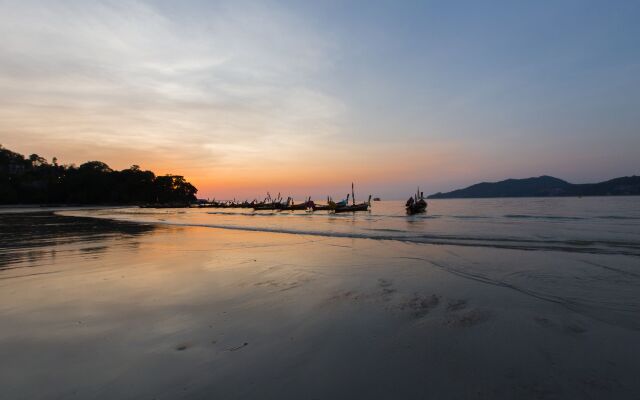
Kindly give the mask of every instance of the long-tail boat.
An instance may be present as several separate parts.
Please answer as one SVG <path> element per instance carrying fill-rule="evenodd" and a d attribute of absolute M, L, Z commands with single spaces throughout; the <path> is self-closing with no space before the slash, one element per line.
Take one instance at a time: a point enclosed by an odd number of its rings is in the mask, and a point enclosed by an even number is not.
<path fill-rule="evenodd" d="M 315 203 L 311 200 L 311 196 L 304 202 L 296 205 L 291 197 L 288 205 L 284 210 L 294 211 L 297 210 L 310 210 L 308 209 L 314 210 L 315 208 Z"/>
<path fill-rule="evenodd" d="M 272 202 L 274 203 L 261 204 L 257 204 L 252 207 L 254 211 L 255 210 L 257 211 L 264 210 L 282 210 L 286 208 L 286 204 L 278 202 Z"/>
<path fill-rule="evenodd" d="M 350 194 L 348 194 L 347 193 L 346 198 L 339 202 L 337 202 L 333 204 L 334 208 L 343 207 L 344 207 L 348 206 L 349 198 Z"/>
<path fill-rule="evenodd" d="M 350 212 L 363 211 L 368 211 L 370 206 L 371 200 L 371 194 L 369 197 L 367 202 L 356 204 L 355 199 L 354 185 L 352 182 L 352 196 L 351 194 L 352 201 L 352 205 L 339 205 L 336 202 L 336 207 L 334 211 L 336 213 Z M 348 202 L 348 195 L 347 200 Z"/>
<path fill-rule="evenodd" d="M 317 211 L 332 210 L 335 208 L 335 204 L 332 200 L 331 197 L 327 197 L 327 204 L 316 204 L 314 203 L 313 207 L 313 211 Z"/>
<path fill-rule="evenodd" d="M 288 206 L 291 199 L 289 198 L 285 204 L 279 194 L 277 198 L 272 200 L 270 195 L 271 194 L 267 193 L 267 198 L 261 203 L 254 204 L 252 207 L 255 211 L 262 210 L 283 210 Z"/>
<path fill-rule="evenodd" d="M 333 201 L 332 197 L 328 197 L 327 201 L 327 205 L 322 207 L 328 210 L 333 210 L 340 207 L 344 207 L 348 205 L 348 202 L 350 194 L 347 194 L 346 198 L 338 202 Z"/>
<path fill-rule="evenodd" d="M 406 203 L 406 211 L 409 216 L 414 214 L 426 212 L 427 207 L 427 203 L 424 199 L 423 193 L 418 189 L 414 196 L 409 198 Z"/>

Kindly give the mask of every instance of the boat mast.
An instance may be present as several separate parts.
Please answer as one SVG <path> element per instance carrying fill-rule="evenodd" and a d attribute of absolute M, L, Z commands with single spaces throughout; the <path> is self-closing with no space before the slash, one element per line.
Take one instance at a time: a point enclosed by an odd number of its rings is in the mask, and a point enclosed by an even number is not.
<path fill-rule="evenodd" d="M 355 205 L 355 199 L 354 188 L 354 184 L 352 181 L 352 204 Z"/>

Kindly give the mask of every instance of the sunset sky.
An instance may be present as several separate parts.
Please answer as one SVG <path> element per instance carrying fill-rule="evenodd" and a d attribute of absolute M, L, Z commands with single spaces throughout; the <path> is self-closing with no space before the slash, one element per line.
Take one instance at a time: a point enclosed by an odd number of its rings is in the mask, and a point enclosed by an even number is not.
<path fill-rule="evenodd" d="M 188 1 L 0 1 L 0 144 L 23 154 L 35 153 L 71 164 L 100 159 L 118 170 L 136 164 L 156 172 L 182 174 L 200 189 L 199 197 L 260 197 L 266 192 L 321 197 L 346 193 L 354 180 L 362 196 L 369 193 L 387 198 L 405 198 L 418 184 L 428 193 L 449 190 L 479 181 L 549 174 L 578 183 L 640 173 L 640 1 L 540 1 L 364 2 L 326 1 L 302 2 Z"/>

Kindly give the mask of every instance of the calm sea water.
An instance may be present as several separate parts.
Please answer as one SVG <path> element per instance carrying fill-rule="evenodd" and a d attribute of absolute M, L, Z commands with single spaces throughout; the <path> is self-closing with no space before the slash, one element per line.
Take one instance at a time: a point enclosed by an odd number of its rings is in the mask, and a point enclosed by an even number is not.
<path fill-rule="evenodd" d="M 100 210 L 64 211 L 60 215 L 89 216 L 130 221 L 192 226 L 312 235 L 395 240 L 418 243 L 508 248 L 531 250 L 549 250 L 601 254 L 640 255 L 640 197 L 592 197 L 586 198 L 465 199 L 429 201 L 427 214 L 406 216 L 403 201 L 389 201 L 373 202 L 371 211 L 348 214 L 297 211 L 291 212 L 253 211 L 249 209 L 149 209 L 132 208 Z"/>

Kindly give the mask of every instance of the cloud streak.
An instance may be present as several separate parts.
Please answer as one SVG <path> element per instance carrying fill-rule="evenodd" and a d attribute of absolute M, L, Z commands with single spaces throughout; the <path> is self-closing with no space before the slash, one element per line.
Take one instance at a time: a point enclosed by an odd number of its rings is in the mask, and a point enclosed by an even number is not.
<path fill-rule="evenodd" d="M 75 154 L 66 154 L 67 158 L 98 157 L 104 149 L 144 152 L 145 161 L 158 167 L 157 159 L 183 170 L 216 166 L 232 167 L 251 162 L 259 164 L 296 155 L 338 133 L 344 105 L 315 85 L 314 74 L 330 66 L 330 47 L 320 36 L 305 28 L 304 23 L 284 11 L 248 3 L 232 3 L 206 7 L 200 16 L 178 13 L 142 2 L 78 2 L 55 3 L 16 2 L 3 5 L 0 22 L 0 133 L 5 141 L 19 136 L 25 145 L 58 153 L 72 147 Z"/>

